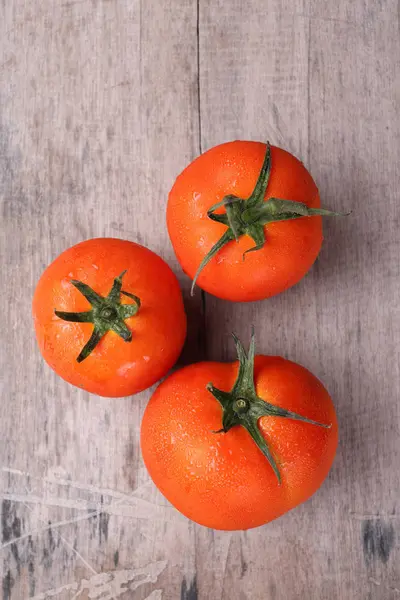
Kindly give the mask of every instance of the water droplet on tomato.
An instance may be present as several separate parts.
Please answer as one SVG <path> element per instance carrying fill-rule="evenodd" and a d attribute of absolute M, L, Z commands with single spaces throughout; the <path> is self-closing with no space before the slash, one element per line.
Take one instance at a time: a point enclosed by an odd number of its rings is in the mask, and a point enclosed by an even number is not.
<path fill-rule="evenodd" d="M 124 364 L 117 370 L 117 374 L 120 376 L 126 376 L 130 370 L 136 366 L 136 362 L 129 362 Z"/>

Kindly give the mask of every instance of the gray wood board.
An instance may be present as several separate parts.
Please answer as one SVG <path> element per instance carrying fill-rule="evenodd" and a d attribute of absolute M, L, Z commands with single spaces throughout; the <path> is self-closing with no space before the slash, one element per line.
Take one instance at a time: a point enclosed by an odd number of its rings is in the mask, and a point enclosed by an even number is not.
<path fill-rule="evenodd" d="M 114 598 L 141 600 L 298 600 L 392 600 L 400 597 L 399 470 L 399 224 L 398 191 L 400 155 L 400 52 L 397 5 L 393 0 L 316 1 L 260 0 L 167 0 L 75 0 L 57 3 L 50 0 L 9 0 L 0 4 L 0 91 L 1 299 L 3 342 L 1 350 L 0 463 L 1 525 L 0 560 L 3 600 Z M 284 355 L 303 364 L 321 378 L 333 396 L 340 420 L 340 443 L 336 462 L 324 486 L 309 502 L 265 527 L 242 533 L 213 532 L 190 523 L 169 506 L 149 480 L 140 455 L 138 426 L 151 390 L 131 399 L 101 399 L 71 387 L 46 368 L 36 348 L 29 309 L 35 284 L 45 266 L 66 247 L 93 236 L 114 236 L 142 242 L 164 256 L 181 279 L 189 318 L 189 337 L 181 363 L 202 359 L 234 359 L 234 349 L 229 334 L 234 330 L 245 340 L 255 323 L 259 352 Z M 230 304 L 198 293 L 190 299 L 189 284 L 174 258 L 165 227 L 165 199 L 175 177 L 196 155 L 217 143 L 236 138 L 271 141 L 295 153 L 309 167 L 318 184 L 324 205 L 333 209 L 354 211 L 348 219 L 325 221 L 325 243 L 316 265 L 301 283 L 281 296 L 255 304 Z"/>

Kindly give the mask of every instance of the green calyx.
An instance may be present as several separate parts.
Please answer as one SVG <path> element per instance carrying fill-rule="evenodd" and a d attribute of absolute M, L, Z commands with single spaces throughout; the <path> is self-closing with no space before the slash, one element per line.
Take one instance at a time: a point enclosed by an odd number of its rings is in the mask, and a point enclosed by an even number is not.
<path fill-rule="evenodd" d="M 268 141 L 264 160 L 255 188 L 248 199 L 244 199 L 231 195 L 225 196 L 222 201 L 214 205 L 207 211 L 207 215 L 210 219 L 227 226 L 227 230 L 200 263 L 192 283 L 191 291 L 192 295 L 199 275 L 202 270 L 210 261 L 225 245 L 234 240 L 238 241 L 242 235 L 248 235 L 254 241 L 255 245 L 243 254 L 243 260 L 248 252 L 256 251 L 262 248 L 266 242 L 265 225 L 274 222 L 314 216 L 345 216 L 344 214 L 318 208 L 309 208 L 306 204 L 290 200 L 285 200 L 277 198 L 271 198 L 265 202 L 265 198 L 271 171 L 271 149 Z M 214 212 L 223 207 L 227 212 L 220 214 Z"/>
<path fill-rule="evenodd" d="M 132 333 L 125 323 L 125 320 L 135 315 L 138 311 L 140 307 L 140 299 L 136 296 L 126 291 L 122 290 L 122 279 L 126 272 L 124 270 L 119 276 L 114 279 L 113 285 L 107 297 L 102 297 L 86 284 L 76 280 L 70 281 L 88 301 L 92 307 L 89 311 L 76 313 L 74 312 L 66 312 L 55 310 L 56 316 L 63 320 L 71 322 L 87 322 L 95 324 L 91 337 L 81 351 L 77 358 L 77 362 L 81 362 L 88 357 L 106 333 L 111 330 L 117 334 L 126 342 L 132 342 Z M 133 300 L 134 304 L 121 304 L 121 294 Z"/>
<path fill-rule="evenodd" d="M 222 428 L 214 433 L 226 433 L 233 427 L 239 425 L 245 428 L 249 433 L 270 464 L 280 484 L 281 478 L 277 463 L 268 446 L 257 424 L 260 418 L 270 416 L 287 418 L 329 429 L 331 425 L 322 424 L 303 416 L 272 404 L 260 398 L 256 393 L 254 377 L 255 340 L 253 331 L 249 350 L 247 354 L 239 339 L 233 334 L 239 361 L 239 369 L 236 381 L 231 391 L 227 392 L 214 387 L 212 383 L 207 384 L 207 389 L 218 401 L 223 409 Z"/>

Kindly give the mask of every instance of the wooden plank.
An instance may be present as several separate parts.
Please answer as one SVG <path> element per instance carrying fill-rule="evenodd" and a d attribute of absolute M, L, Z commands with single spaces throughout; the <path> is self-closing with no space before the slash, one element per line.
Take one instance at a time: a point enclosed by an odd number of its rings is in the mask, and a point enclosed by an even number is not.
<path fill-rule="evenodd" d="M 233 330 L 247 340 L 252 322 L 257 327 L 259 352 L 284 355 L 305 365 L 324 381 L 333 396 L 340 418 L 341 440 L 336 463 L 326 483 L 313 499 L 274 523 L 253 532 L 230 534 L 228 547 L 224 534 L 224 562 L 216 579 L 224 581 L 220 598 L 282 599 L 287 598 L 333 599 L 341 598 L 385 600 L 398 597 L 400 585 L 399 554 L 395 541 L 398 528 L 399 470 L 399 407 L 397 398 L 399 321 L 394 321 L 399 291 L 398 262 L 399 236 L 395 230 L 399 152 L 399 42 L 394 2 L 313 2 L 311 7 L 270 0 L 262 3 L 255 0 L 247 3 L 203 2 L 200 21 L 200 75 L 202 148 L 232 139 L 269 140 L 295 153 L 311 170 L 319 186 L 324 204 L 336 210 L 354 210 L 347 220 L 325 222 L 325 244 L 316 266 L 299 285 L 278 297 L 260 303 L 237 305 L 206 297 L 207 347 L 211 359 L 234 359 L 234 348 L 228 334 Z M 209 534 L 203 531 L 197 547 L 200 597 L 211 597 L 214 581 L 205 567 Z"/>
<path fill-rule="evenodd" d="M 177 173 L 198 153 L 196 3 L 185 0 L 170 2 L 145 1 L 43 2 L 13 0 L 0 6 L 1 71 L 0 175 L 3 216 L 1 239 L 3 330 L 6 342 L 1 351 L 2 383 L 0 465 L 2 595 L 3 600 L 28 598 L 128 597 L 157 599 L 179 597 L 183 581 L 191 583 L 194 560 L 193 527 L 170 508 L 150 483 L 139 453 L 139 423 L 149 393 L 126 399 L 100 399 L 68 386 L 45 366 L 35 345 L 29 308 L 34 286 L 44 267 L 66 247 L 92 236 L 113 236 L 135 240 L 148 245 L 167 259 L 181 276 L 167 238 L 164 215 L 167 193 Z M 197 354 L 195 322 L 200 300 L 187 304 L 191 315 L 190 359 Z"/>
<path fill-rule="evenodd" d="M 399 320 L 395 316 L 400 285 L 398 262 L 399 236 L 393 226 L 397 208 L 397 165 L 400 157 L 398 76 L 400 48 L 394 2 L 378 8 L 378 4 L 359 5 L 358 20 L 347 23 L 321 19 L 318 14 L 312 23 L 311 99 L 319 97 L 321 101 L 310 104 L 316 123 L 311 119 L 310 165 L 330 203 L 338 198 L 354 211 L 354 215 L 335 229 L 332 222 L 325 226 L 326 241 L 316 272 L 321 284 L 317 289 L 318 322 L 323 370 L 327 372 L 342 416 L 341 444 L 333 478 L 340 491 L 336 500 L 341 518 L 338 523 L 341 536 L 333 544 L 338 557 L 334 572 L 340 580 L 339 593 L 374 599 L 398 598 L 400 577 L 400 552 L 395 540 L 399 524 L 398 516 L 400 481 L 397 465 L 400 457 L 397 383 L 399 372 Z"/>
<path fill-rule="evenodd" d="M 283 598 L 390 600 L 398 598 L 400 586 L 398 531 L 399 463 L 399 409 L 394 388 L 399 376 L 397 300 L 399 293 L 396 200 L 400 144 L 398 80 L 400 52 L 394 0 L 319 1 L 251 0 L 246 3 L 202 0 L 148 1 L 69 0 L 61 3 L 12 0 L 0 6 L 0 190 L 3 220 L 0 237 L 4 345 L 0 351 L 2 400 L 0 407 L 0 475 L 1 515 L 0 570 L 3 600 L 100 597 L 146 599 L 279 600 Z M 135 239 L 162 254 L 180 274 L 190 318 L 190 334 L 183 363 L 207 357 L 219 360 L 235 357 L 228 332 L 234 330 L 245 340 L 253 322 L 257 327 L 259 352 L 283 354 L 307 366 L 326 383 L 336 403 L 341 424 L 341 441 L 337 460 L 328 481 L 312 500 L 265 528 L 243 533 L 213 532 L 190 523 L 173 510 L 150 483 L 139 452 L 139 423 L 149 393 L 122 400 L 100 399 L 71 388 L 50 372 L 38 355 L 31 326 L 30 299 L 41 270 L 66 247 L 85 238 L 103 235 Z M 290 150 L 310 167 L 325 203 L 333 208 L 354 210 L 349 220 L 326 222 L 324 247 L 316 265 L 303 282 L 281 296 L 262 303 L 239 306 L 206 297 L 206 339 L 201 294 L 188 298 L 188 281 L 179 271 L 163 224 L 166 196 L 176 174 L 202 149 L 233 138 L 267 139 Z M 200 122 L 198 110 L 198 58 L 200 69 Z"/>

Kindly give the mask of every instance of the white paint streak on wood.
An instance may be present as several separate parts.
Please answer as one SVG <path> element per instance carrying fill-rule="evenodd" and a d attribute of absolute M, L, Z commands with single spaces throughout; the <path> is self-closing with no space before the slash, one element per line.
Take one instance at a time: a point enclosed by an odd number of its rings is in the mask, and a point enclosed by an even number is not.
<path fill-rule="evenodd" d="M 167 561 L 157 561 L 142 568 L 130 569 L 125 569 L 97 574 L 88 579 L 83 579 L 79 582 L 74 582 L 48 591 L 34 596 L 31 600 L 46 600 L 49 598 L 55 597 L 65 591 L 70 590 L 76 592 L 72 600 L 86 597 L 92 600 L 102 599 L 103 600 L 115 600 L 128 591 L 126 590 L 134 591 L 144 584 L 151 583 L 156 583 L 159 576 L 167 567 Z M 156 600 L 162 597 L 159 595 L 151 599 Z"/>
<path fill-rule="evenodd" d="M 32 474 L 18 469 L 7 467 L 2 467 L 1 472 L 8 474 L 15 475 L 46 484 L 52 485 L 56 485 L 64 487 L 69 487 L 84 491 L 88 493 L 100 496 L 109 496 L 118 499 L 124 499 L 128 501 L 133 497 L 134 493 L 137 494 L 147 487 L 150 484 L 150 480 L 146 482 L 137 489 L 132 494 L 128 494 L 112 489 L 99 487 L 82 482 L 67 479 L 58 474 L 57 470 L 53 469 L 51 473 L 41 478 L 33 476 Z"/>
<path fill-rule="evenodd" d="M 98 574 L 97 573 L 91 565 L 84 558 L 70 543 L 66 538 L 61 535 L 60 531 L 56 531 L 59 538 L 62 542 L 71 552 L 77 556 L 84 565 L 88 568 L 91 573 L 96 574 Z M 22 503 L 28 510 L 32 511 L 32 507 L 31 507 L 24 503 Z M 39 520 L 42 522 L 43 524 L 43 520 Z"/>
<path fill-rule="evenodd" d="M 145 600 L 162 600 L 163 593 L 161 589 L 157 589 L 159 590 L 155 590 L 148 596 L 147 596 Z"/>
<path fill-rule="evenodd" d="M 179 598 L 182 589 L 197 589 L 199 599 L 286 600 L 294 595 L 312 600 L 344 598 L 383 600 L 398 598 L 400 575 L 399 545 L 394 543 L 386 564 L 377 556 L 366 562 L 363 553 L 363 526 L 379 537 L 381 524 L 398 536 L 399 462 L 398 342 L 400 321 L 396 316 L 399 291 L 398 230 L 399 100 L 397 89 L 400 56 L 396 0 L 247 0 L 102 1 L 2 0 L 0 11 L 0 191 L 2 222 L 0 227 L 2 343 L 0 350 L 0 453 L 3 530 L 1 563 L 4 597 L 68 600 L 78 591 L 83 600 L 103 588 L 110 595 L 112 571 L 137 572 L 138 566 L 169 559 L 150 600 Z M 337 406 L 341 428 L 339 454 L 327 482 L 312 500 L 267 527 L 239 534 L 209 531 L 188 523 L 163 501 L 146 474 L 139 448 L 140 422 L 150 391 L 129 399 L 99 399 L 66 385 L 44 365 L 33 338 L 30 305 L 34 287 L 45 266 L 65 248 L 86 238 L 106 235 L 130 239 L 150 246 L 172 264 L 183 286 L 189 317 L 190 333 L 184 361 L 234 358 L 229 334 L 233 329 L 246 341 L 250 322 L 258 327 L 258 351 L 285 355 L 308 367 L 327 384 Z M 234 305 L 207 297 L 204 315 L 199 292 L 192 300 L 187 293 L 190 283 L 177 266 L 164 224 L 166 196 L 175 176 L 203 149 L 233 138 L 270 140 L 297 154 L 311 168 L 325 205 L 341 210 L 353 209 L 351 218 L 325 222 L 325 243 L 317 264 L 303 282 L 283 295 L 260 304 Z M 89 566 L 107 579 L 94 579 L 85 571 Z M 56 543 L 61 535 L 77 552 Z M 146 597 L 148 590 L 124 594 Z"/>
<path fill-rule="evenodd" d="M 137 499 L 137 506 L 126 506 L 115 503 L 108 505 L 99 505 L 92 511 L 89 504 L 84 504 L 71 501 L 71 502 L 60 499 L 45 499 L 39 498 L 29 495 L 24 496 L 13 494 L 3 494 L 1 497 L 6 500 L 23 503 L 30 503 L 61 508 L 75 508 L 84 511 L 90 510 L 86 514 L 52 523 L 50 525 L 34 529 L 16 538 L 10 540 L 0 546 L 0 551 L 12 545 L 33 535 L 37 535 L 43 532 L 51 529 L 55 529 L 93 518 L 101 514 L 105 514 L 134 519 L 153 520 L 176 522 L 183 522 L 184 518 L 175 509 L 167 507 L 159 507 L 148 502 Z"/>
<path fill-rule="evenodd" d="M 38 594 L 31 598 L 31 600 L 47 600 L 54 597 L 59 598 L 62 593 L 66 591 L 77 591 L 79 583 L 75 582 L 74 583 L 63 585 L 59 587 L 49 590 L 46 592 Z"/>
<path fill-rule="evenodd" d="M 94 574 L 97 574 L 97 572 L 81 554 L 71 545 L 69 541 L 64 538 L 61 534 L 62 533 L 58 533 L 61 540 L 66 547 L 69 548 L 72 553 L 76 555 L 79 559 L 88 569 L 88 570 Z"/>
<path fill-rule="evenodd" d="M 99 514 L 99 512 L 95 511 L 92 513 L 87 515 L 83 515 L 70 519 L 62 520 L 54 522 L 47 526 L 34 528 L 23 534 L 19 536 L 8 541 L 1 546 L 0 545 L 0 550 L 4 550 L 6 548 L 23 540 L 25 540 L 31 537 L 45 532 L 51 529 L 55 529 L 69 525 L 84 521 L 91 517 Z"/>
<path fill-rule="evenodd" d="M 29 494 L 28 495 L 3 493 L 0 497 L 8 501 L 48 506 L 85 511 L 91 511 L 94 515 L 98 512 L 141 519 L 152 518 L 160 518 L 160 515 L 166 516 L 169 512 L 172 519 L 175 515 L 175 511 L 171 507 L 160 505 L 156 505 L 150 502 L 140 498 L 130 498 L 130 504 L 118 503 L 103 504 L 91 502 L 86 500 L 81 501 L 49 496 L 40 497 Z M 126 495 L 120 500 L 127 500 Z"/>

